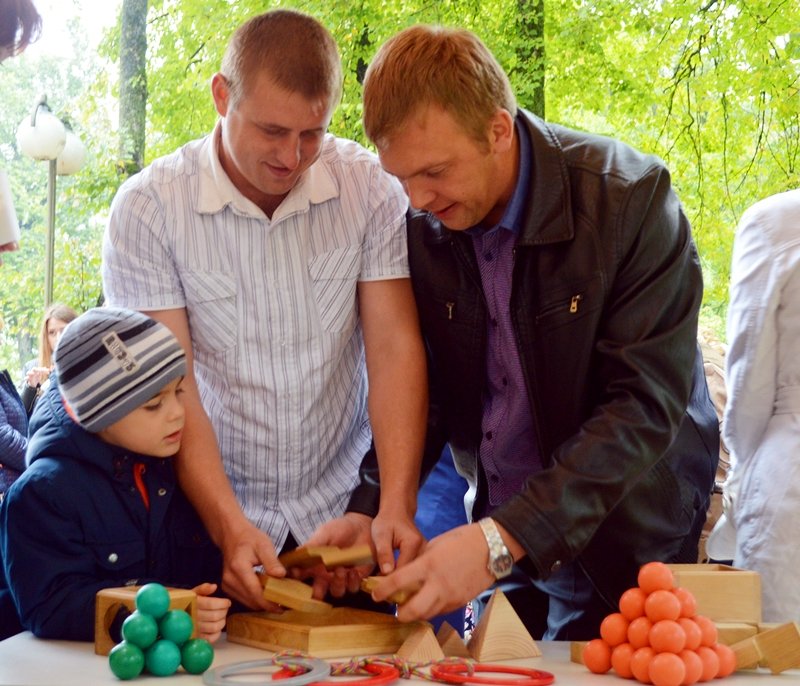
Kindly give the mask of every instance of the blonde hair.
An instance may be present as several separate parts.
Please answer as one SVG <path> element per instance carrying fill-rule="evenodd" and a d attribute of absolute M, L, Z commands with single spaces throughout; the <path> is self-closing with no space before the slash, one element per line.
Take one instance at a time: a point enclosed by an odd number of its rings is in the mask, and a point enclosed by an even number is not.
<path fill-rule="evenodd" d="M 507 76 L 495 58 L 475 34 L 463 29 L 451 29 L 438 26 L 416 25 L 402 31 L 383 44 L 368 67 L 364 80 L 363 119 L 366 134 L 379 149 L 422 107 L 433 104 L 446 109 L 478 142 L 485 142 L 489 121 L 500 108 L 516 117 L 517 105 Z"/>
<path fill-rule="evenodd" d="M 28 0 L 0 0 L 0 48 L 7 48 L 9 55 L 16 55 L 23 51 L 29 44 L 37 39 L 41 31 L 41 18 L 32 2 Z"/>
<path fill-rule="evenodd" d="M 331 104 L 338 102 L 342 88 L 342 68 L 337 46 L 329 32 L 315 18 L 293 10 L 278 9 L 253 17 L 238 28 L 231 38 L 221 64 L 221 72 L 228 83 L 230 101 L 233 108 L 246 94 L 250 79 L 260 72 L 266 72 L 282 88 L 302 95 L 307 98 L 328 97 Z"/>
<path fill-rule="evenodd" d="M 45 311 L 39 335 L 39 366 L 50 368 L 53 362 L 53 351 L 50 345 L 48 335 L 49 322 L 53 319 L 57 319 L 69 323 L 78 317 L 77 312 L 70 307 L 60 303 L 52 303 Z"/>

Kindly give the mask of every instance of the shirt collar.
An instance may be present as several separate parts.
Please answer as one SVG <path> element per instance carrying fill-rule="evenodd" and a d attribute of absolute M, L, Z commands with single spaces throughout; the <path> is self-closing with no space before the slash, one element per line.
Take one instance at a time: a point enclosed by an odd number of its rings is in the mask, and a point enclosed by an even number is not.
<path fill-rule="evenodd" d="M 203 142 L 199 158 L 200 163 L 197 206 L 200 213 L 214 214 L 223 210 L 229 204 L 237 214 L 262 219 L 266 218 L 264 212 L 237 189 L 223 168 L 218 153 L 222 122 L 218 121 L 212 133 Z M 320 156 L 302 176 L 278 208 L 272 218 L 273 221 L 282 216 L 307 210 L 310 204 L 318 204 L 339 196 L 340 189 L 327 163 L 323 160 L 326 148 L 330 145 L 335 145 L 332 135 L 327 133 Z"/>

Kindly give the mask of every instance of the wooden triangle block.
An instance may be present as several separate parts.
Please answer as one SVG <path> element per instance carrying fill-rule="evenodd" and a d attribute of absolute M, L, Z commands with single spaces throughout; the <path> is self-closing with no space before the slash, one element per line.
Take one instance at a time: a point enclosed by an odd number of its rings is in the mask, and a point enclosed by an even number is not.
<path fill-rule="evenodd" d="M 496 587 L 471 637 L 467 647 L 472 657 L 481 662 L 510 659 L 535 657 L 540 656 L 541 652 L 503 592 Z"/>
<path fill-rule="evenodd" d="M 470 654 L 464 641 L 455 629 L 448 622 L 443 622 L 436 635 L 437 640 L 446 657 L 456 657 L 469 658 Z"/>
<path fill-rule="evenodd" d="M 443 659 L 445 655 L 434 634 L 431 625 L 427 623 L 420 622 L 412 631 L 397 651 L 396 654 L 408 661 L 413 662 L 427 663 Z"/>

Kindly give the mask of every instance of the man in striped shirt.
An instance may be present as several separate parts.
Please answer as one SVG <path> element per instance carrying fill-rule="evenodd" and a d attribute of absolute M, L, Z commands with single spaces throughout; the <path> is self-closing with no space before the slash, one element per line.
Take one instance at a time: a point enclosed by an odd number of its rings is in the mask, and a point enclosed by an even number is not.
<path fill-rule="evenodd" d="M 170 327 L 187 351 L 186 428 L 177 464 L 181 483 L 225 556 L 224 587 L 233 597 L 252 607 L 272 608 L 262 598 L 254 567 L 261 564 L 269 575 L 285 574 L 275 552 L 309 540 L 343 545 L 373 540 L 384 560 L 394 547 L 411 558 L 422 541 L 412 522 L 427 403 L 424 356 L 409 279 L 405 235 L 406 198 L 400 185 L 381 169 L 376 157 L 355 143 L 325 133 L 341 91 L 341 64 L 333 38 L 315 19 L 291 10 L 275 10 L 250 19 L 236 31 L 210 88 L 220 118 L 212 134 L 156 161 L 124 184 L 115 198 L 104 242 L 103 263 L 104 290 L 109 303 L 143 311 Z M 373 438 L 384 481 L 381 515 L 373 521 L 353 496 L 358 480 L 358 467 Z M 334 594 L 358 583 L 352 575 L 330 579 Z M 345 512 L 345 526 L 318 528 Z"/>

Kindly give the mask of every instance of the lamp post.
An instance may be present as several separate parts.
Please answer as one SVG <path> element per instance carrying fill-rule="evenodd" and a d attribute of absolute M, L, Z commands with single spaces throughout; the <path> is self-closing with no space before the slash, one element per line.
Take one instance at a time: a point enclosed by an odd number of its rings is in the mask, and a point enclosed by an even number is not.
<path fill-rule="evenodd" d="M 82 167 L 85 160 L 85 149 L 79 138 L 71 131 L 66 128 L 61 120 L 52 113 L 47 105 L 46 96 L 42 94 L 37 101 L 30 117 L 26 117 L 19 125 L 16 136 L 20 150 L 29 157 L 38 160 L 48 160 L 48 213 L 46 251 L 45 290 L 45 308 L 50 305 L 53 299 L 56 181 L 57 174 L 71 174 L 76 172 Z"/>

